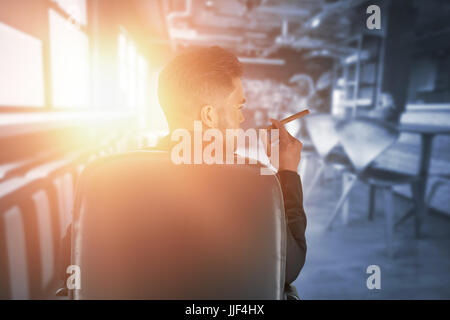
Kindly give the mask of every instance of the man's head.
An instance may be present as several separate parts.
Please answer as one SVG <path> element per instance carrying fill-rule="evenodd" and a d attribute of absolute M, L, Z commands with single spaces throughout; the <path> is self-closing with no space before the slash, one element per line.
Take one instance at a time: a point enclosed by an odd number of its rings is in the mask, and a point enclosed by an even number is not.
<path fill-rule="evenodd" d="M 174 58 L 162 71 L 159 78 L 158 95 L 160 104 L 165 114 L 171 130 L 181 127 L 191 129 L 195 120 L 200 120 L 206 128 L 216 128 L 221 130 L 230 129 L 237 129 L 244 120 L 241 108 L 245 102 L 242 86 L 240 78 L 242 74 L 242 66 L 235 55 L 230 52 L 219 47 L 215 46 L 208 48 L 192 49 L 181 54 Z"/>

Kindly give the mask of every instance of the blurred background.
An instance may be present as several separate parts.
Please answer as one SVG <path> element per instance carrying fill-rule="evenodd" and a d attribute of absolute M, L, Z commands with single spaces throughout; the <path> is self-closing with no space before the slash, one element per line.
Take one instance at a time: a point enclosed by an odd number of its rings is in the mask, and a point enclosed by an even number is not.
<path fill-rule="evenodd" d="M 76 181 L 87 162 L 100 156 L 153 145 L 169 131 L 156 97 L 158 72 L 173 56 L 187 47 L 219 45 L 234 52 L 244 64 L 243 82 L 247 99 L 244 128 L 266 125 L 270 117 L 280 119 L 308 107 L 313 113 L 303 120 L 288 124 L 289 131 L 305 143 L 299 173 L 303 179 L 304 203 L 308 219 L 307 239 L 308 245 L 307 261 L 295 284 L 302 299 L 450 299 L 450 137 L 450 3 L 445 0 L 392 0 L 376 1 L 352 0 L 0 0 L 0 299 L 54 298 L 54 293 L 63 283 L 65 268 L 63 244 L 70 240 L 67 231 L 71 221 L 71 209 Z M 381 269 L 381 289 L 368 290 L 366 268 L 375 264 Z M 371 4 L 380 7 L 380 29 L 370 29 L 366 21 L 376 11 L 366 11 Z"/>

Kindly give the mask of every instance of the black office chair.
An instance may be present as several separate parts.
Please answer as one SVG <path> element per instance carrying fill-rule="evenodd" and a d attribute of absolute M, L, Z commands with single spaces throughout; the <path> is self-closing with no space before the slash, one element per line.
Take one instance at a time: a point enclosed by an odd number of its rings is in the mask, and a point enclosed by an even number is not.
<path fill-rule="evenodd" d="M 137 151 L 98 159 L 86 168 L 81 177 L 76 196 L 72 234 L 72 263 L 81 268 L 81 289 L 71 290 L 74 299 L 297 299 L 296 291 L 290 288 L 284 293 L 285 271 L 285 228 L 283 197 L 276 175 L 260 175 L 260 165 L 173 165 L 167 152 Z"/>

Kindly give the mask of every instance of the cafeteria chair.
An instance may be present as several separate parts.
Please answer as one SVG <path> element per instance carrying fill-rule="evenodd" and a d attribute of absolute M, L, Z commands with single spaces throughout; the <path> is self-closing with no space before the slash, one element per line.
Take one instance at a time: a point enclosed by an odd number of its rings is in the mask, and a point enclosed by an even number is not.
<path fill-rule="evenodd" d="M 55 290 L 60 284 L 61 261 L 60 256 L 61 217 L 64 213 L 58 205 L 58 188 L 54 183 L 59 174 L 66 168 L 52 170 L 40 178 L 31 181 L 27 184 L 20 185 L 20 177 L 16 178 L 17 183 L 8 194 L 2 194 L 0 210 L 0 253 L 0 299 L 46 299 L 52 297 Z M 61 192 L 67 193 L 67 185 L 61 185 Z"/>
<path fill-rule="evenodd" d="M 174 165 L 168 152 L 140 150 L 100 158 L 88 165 L 82 173 L 76 194 L 72 227 L 72 257 L 71 264 L 79 266 L 81 273 L 81 288 L 70 290 L 71 299 L 292 299 L 297 297 L 295 289 L 285 287 L 286 242 L 283 197 L 276 175 L 260 175 L 261 165 Z"/>
<path fill-rule="evenodd" d="M 431 205 L 433 199 L 436 193 L 439 189 L 440 187 L 444 186 L 448 186 L 450 183 L 450 174 L 439 174 L 437 175 L 432 175 L 435 179 L 431 185 L 426 201 L 426 205 L 425 208 L 428 209 Z M 425 213 L 426 214 L 428 210 L 426 210 Z"/>
<path fill-rule="evenodd" d="M 345 155 L 339 147 L 339 141 L 338 136 L 335 130 L 335 125 L 336 119 L 329 114 L 312 114 L 305 118 L 306 128 L 311 141 L 318 157 L 318 167 L 305 192 L 304 198 L 307 200 L 309 198 L 312 191 L 320 180 L 325 172 L 326 168 L 330 167 L 339 172 L 350 170 L 351 165 Z M 311 155 L 308 160 L 310 161 Z"/>
<path fill-rule="evenodd" d="M 420 223 L 419 218 L 419 209 L 423 206 L 419 203 L 418 188 L 419 177 L 412 175 L 397 172 L 381 168 L 373 165 L 377 157 L 393 144 L 397 139 L 399 134 L 396 128 L 384 122 L 378 120 L 365 118 L 356 118 L 339 121 L 335 127 L 340 142 L 348 157 L 354 169 L 354 176 L 348 187 L 343 193 L 330 217 L 329 221 L 327 225 L 327 229 L 331 229 L 333 222 L 342 206 L 347 200 L 358 179 L 370 186 L 369 212 L 369 216 L 373 215 L 375 207 L 374 195 L 376 190 L 382 190 L 384 197 L 384 207 L 386 223 L 386 242 L 389 256 L 393 256 L 394 252 L 392 246 L 395 226 L 393 200 L 394 202 L 393 187 L 399 185 L 410 185 L 413 195 L 413 200 L 415 203 L 416 224 Z"/>

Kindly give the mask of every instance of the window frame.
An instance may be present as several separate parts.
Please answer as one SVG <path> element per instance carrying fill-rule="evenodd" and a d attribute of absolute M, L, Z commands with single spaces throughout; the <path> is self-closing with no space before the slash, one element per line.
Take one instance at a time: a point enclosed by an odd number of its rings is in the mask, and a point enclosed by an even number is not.
<path fill-rule="evenodd" d="M 55 2 L 51 0 L 45 0 L 39 9 L 43 19 L 44 20 L 39 22 L 43 25 L 42 31 L 39 37 L 26 22 L 23 18 L 18 21 L 14 20 L 14 14 L 9 13 L 10 19 L 15 21 L 13 25 L 8 21 L 2 21 L 2 22 L 19 31 L 39 39 L 42 43 L 43 68 L 44 102 L 44 107 L 28 106 L 22 106 L 0 105 L 0 117 L 2 114 L 19 113 L 30 114 L 39 113 L 76 111 L 83 113 L 88 111 L 88 108 L 72 109 L 74 108 L 58 108 L 53 105 L 52 96 L 51 60 L 50 49 L 50 34 L 49 21 L 50 9 L 54 10 L 54 11 L 69 22 L 74 24 L 69 13 L 65 11 Z M 86 25 L 77 24 L 78 29 L 85 33 L 90 44 L 92 39 L 90 29 L 90 9 L 91 1 L 86 0 Z M 91 64 L 92 48 L 89 44 L 89 62 Z M 29 10 L 30 17 L 36 13 L 32 10 Z"/>

